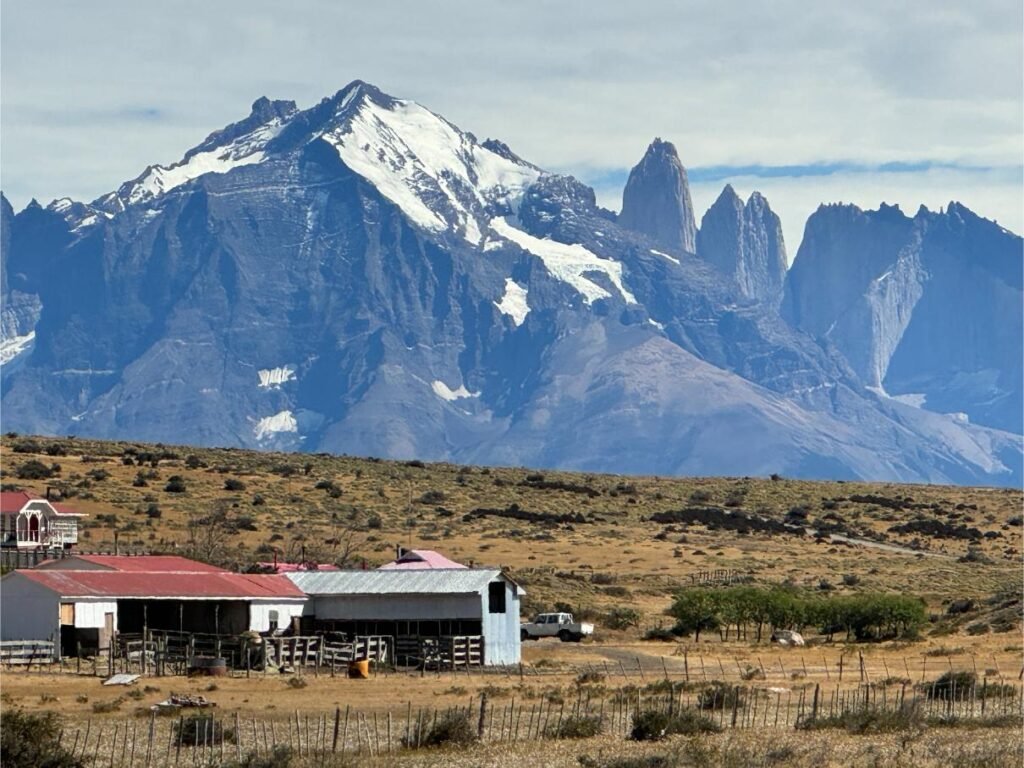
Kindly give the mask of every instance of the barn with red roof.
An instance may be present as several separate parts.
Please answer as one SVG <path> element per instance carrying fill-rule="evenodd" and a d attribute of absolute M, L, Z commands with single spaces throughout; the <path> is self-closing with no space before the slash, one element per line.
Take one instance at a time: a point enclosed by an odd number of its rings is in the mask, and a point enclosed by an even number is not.
<path fill-rule="evenodd" d="M 307 596 L 284 576 L 240 574 L 176 556 L 102 556 L 80 555 L 46 563 L 37 568 L 12 571 L 0 580 L 0 636 L 4 640 L 54 640 L 62 655 L 71 655 L 79 648 L 105 649 L 115 635 L 141 635 L 145 630 L 226 635 L 237 635 L 245 631 L 268 632 L 291 625 L 293 618 L 302 615 Z"/>

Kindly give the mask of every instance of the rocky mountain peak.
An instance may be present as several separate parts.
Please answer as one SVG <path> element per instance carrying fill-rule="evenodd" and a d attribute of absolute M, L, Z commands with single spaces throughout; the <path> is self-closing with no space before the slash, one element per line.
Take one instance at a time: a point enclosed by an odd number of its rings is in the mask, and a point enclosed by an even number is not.
<path fill-rule="evenodd" d="M 696 228 L 693 207 L 686 172 L 672 143 L 655 137 L 640 161 L 631 171 L 624 190 L 622 210 L 618 220 L 621 226 L 645 235 L 659 245 L 671 251 L 693 253 L 696 249 Z"/>
<path fill-rule="evenodd" d="M 767 200 L 758 192 L 752 193 L 745 204 L 730 184 L 726 186 L 704 216 L 697 237 L 697 255 L 733 280 L 742 295 L 748 298 L 773 303 L 780 301 L 786 272 L 786 256 L 780 220 L 771 210 Z"/>

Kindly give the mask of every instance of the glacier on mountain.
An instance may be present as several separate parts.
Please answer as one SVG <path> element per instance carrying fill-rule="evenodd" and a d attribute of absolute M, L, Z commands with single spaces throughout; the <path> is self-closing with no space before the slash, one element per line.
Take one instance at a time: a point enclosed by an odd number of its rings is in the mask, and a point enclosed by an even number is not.
<path fill-rule="evenodd" d="M 22 350 L 0 367 L 5 429 L 128 439 L 656 474 L 753 474 L 1013 485 L 1024 476 L 1020 421 L 1021 315 L 1020 238 L 957 205 L 941 214 L 825 207 L 812 217 L 791 273 L 782 277 L 785 254 L 777 218 L 759 194 L 743 203 L 728 187 L 697 231 L 684 168 L 670 142 L 655 141 L 631 176 L 626 216 L 599 207 L 593 190 L 571 177 L 542 171 L 491 138 L 483 142 L 414 102 L 397 100 L 358 80 L 310 108 L 259 98 L 247 117 L 213 133 L 172 166 L 155 166 L 90 204 L 61 199 L 15 213 L 2 195 L 2 350 Z"/>

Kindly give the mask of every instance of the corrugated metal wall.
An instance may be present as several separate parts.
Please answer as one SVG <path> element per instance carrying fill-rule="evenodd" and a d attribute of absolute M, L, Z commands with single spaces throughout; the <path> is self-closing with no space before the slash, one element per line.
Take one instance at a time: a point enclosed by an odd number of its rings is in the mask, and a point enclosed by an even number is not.
<path fill-rule="evenodd" d="M 60 599 L 57 594 L 37 584 L 17 573 L 12 573 L 5 576 L 0 583 L 0 640 L 59 640 Z"/>
<path fill-rule="evenodd" d="M 481 603 L 479 595 L 405 595 L 394 594 L 369 596 L 335 595 L 310 596 L 316 618 L 320 620 L 410 620 L 481 619 Z"/>
<path fill-rule="evenodd" d="M 520 618 L 520 602 L 513 584 L 505 582 L 505 613 L 489 613 L 489 595 L 485 592 L 482 596 L 484 638 L 484 662 L 488 665 L 518 664 L 521 659 Z"/>

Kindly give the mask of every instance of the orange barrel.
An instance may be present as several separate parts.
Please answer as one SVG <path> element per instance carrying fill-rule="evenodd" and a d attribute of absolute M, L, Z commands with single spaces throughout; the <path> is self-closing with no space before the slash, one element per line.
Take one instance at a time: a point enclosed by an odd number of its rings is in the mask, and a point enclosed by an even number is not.
<path fill-rule="evenodd" d="M 369 660 L 358 660 L 349 663 L 349 677 L 355 679 L 369 679 Z"/>

